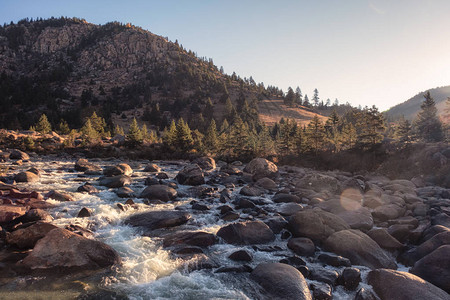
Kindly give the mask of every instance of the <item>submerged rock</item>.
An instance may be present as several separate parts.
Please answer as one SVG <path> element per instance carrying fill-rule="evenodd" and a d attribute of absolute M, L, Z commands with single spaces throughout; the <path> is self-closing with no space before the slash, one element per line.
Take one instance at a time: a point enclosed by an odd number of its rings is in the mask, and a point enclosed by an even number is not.
<path fill-rule="evenodd" d="M 86 183 L 78 187 L 77 190 L 79 192 L 88 192 L 86 193 L 91 194 L 98 193 L 99 191 L 98 189 L 88 182 L 86 182 Z"/>
<path fill-rule="evenodd" d="M 262 263 L 255 268 L 250 275 L 250 278 L 261 286 L 264 291 L 264 295 L 271 299 L 285 299 L 312 300 L 312 296 L 305 279 L 302 274 L 295 268 L 286 264 L 280 263 Z"/>
<path fill-rule="evenodd" d="M 223 227 L 217 232 L 217 235 L 225 240 L 227 243 L 239 245 L 243 245 L 262 244 L 272 242 L 275 238 L 275 236 L 271 230 L 267 225 L 260 221 L 249 221 L 247 222 L 243 222 L 230 224 Z"/>
<path fill-rule="evenodd" d="M 410 273 L 385 269 L 378 269 L 370 272 L 368 276 L 368 282 L 372 287 L 381 300 L 389 300 L 394 299 L 399 300 L 422 299 L 445 300 L 450 300 L 450 295 L 441 289 L 426 281 Z"/>
<path fill-rule="evenodd" d="M 88 239 L 64 229 L 56 228 L 46 234 L 45 237 L 39 240 L 33 250 L 19 265 L 32 269 L 53 270 L 68 272 L 72 271 L 95 270 L 105 268 L 121 262 L 120 257 L 114 249 L 104 243 L 94 240 Z"/>

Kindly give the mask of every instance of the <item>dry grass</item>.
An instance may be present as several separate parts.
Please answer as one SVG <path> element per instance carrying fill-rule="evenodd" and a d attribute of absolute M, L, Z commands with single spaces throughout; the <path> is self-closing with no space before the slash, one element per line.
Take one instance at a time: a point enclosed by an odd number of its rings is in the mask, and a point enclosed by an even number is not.
<path fill-rule="evenodd" d="M 322 122 L 326 122 L 327 118 L 319 114 L 317 114 L 308 110 L 303 106 L 295 107 L 289 107 L 284 104 L 282 100 L 263 100 L 258 103 L 259 114 L 261 121 L 268 125 L 272 125 L 276 122 L 280 122 L 281 118 L 294 120 L 298 123 L 302 125 L 307 125 L 314 116 L 314 115 L 318 115 Z"/>

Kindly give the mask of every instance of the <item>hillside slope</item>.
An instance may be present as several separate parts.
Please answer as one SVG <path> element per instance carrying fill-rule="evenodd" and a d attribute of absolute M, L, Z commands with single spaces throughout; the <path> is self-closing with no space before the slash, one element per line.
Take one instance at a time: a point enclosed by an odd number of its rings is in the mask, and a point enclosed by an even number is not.
<path fill-rule="evenodd" d="M 262 100 L 258 102 L 258 106 L 260 119 L 263 122 L 267 125 L 272 125 L 277 122 L 279 122 L 282 118 L 287 119 L 293 120 L 302 125 L 307 125 L 314 116 L 314 115 L 318 115 L 322 122 L 326 122 L 327 118 L 321 115 L 311 111 L 311 110 L 303 106 L 295 107 L 290 107 L 284 104 L 283 100 L 275 99 Z"/>
<path fill-rule="evenodd" d="M 407 119 L 411 120 L 415 118 L 420 110 L 420 106 L 424 99 L 423 95 L 428 91 L 424 91 L 416 95 L 408 100 L 393 107 L 389 109 L 386 113 L 387 117 L 392 120 L 396 120 L 403 115 Z M 447 98 L 450 97 L 450 86 L 445 86 L 428 90 L 435 101 L 439 114 L 442 115 Z M 450 120 L 446 120 L 447 122 Z"/>
<path fill-rule="evenodd" d="M 102 25 L 91 24 L 82 19 L 72 18 L 52 18 L 47 20 L 23 20 L 15 24 L 0 26 L 0 126 L 14 129 L 27 128 L 36 121 L 40 114 L 44 111 L 55 125 L 62 118 L 66 119 L 71 126 L 80 126 L 80 120 L 95 110 L 109 120 L 120 118 L 138 117 L 145 110 L 158 103 L 161 111 L 169 118 L 189 117 L 202 111 L 210 97 L 213 104 L 222 103 L 229 97 L 234 104 L 239 99 L 245 98 L 249 102 L 261 95 L 270 96 L 268 89 L 250 79 L 243 79 L 235 74 L 227 75 L 216 67 L 211 59 L 200 58 L 193 52 L 185 49 L 177 43 L 135 26 L 113 22 Z M 133 112 L 140 111 L 139 115 Z"/>

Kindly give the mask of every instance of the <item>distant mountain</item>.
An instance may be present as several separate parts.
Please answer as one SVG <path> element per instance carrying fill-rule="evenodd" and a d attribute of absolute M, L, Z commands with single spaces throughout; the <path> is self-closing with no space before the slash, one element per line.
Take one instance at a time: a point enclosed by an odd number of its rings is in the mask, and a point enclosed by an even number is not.
<path fill-rule="evenodd" d="M 416 95 L 408 100 L 393 107 L 386 111 L 386 115 L 389 120 L 396 120 L 403 115 L 406 119 L 413 120 L 417 115 L 420 110 L 420 106 L 424 99 L 423 95 L 428 91 L 424 91 Z M 445 103 L 448 97 L 450 97 L 450 86 L 445 86 L 428 90 L 435 101 L 439 114 L 442 115 L 445 107 Z"/>
<path fill-rule="evenodd" d="M 280 89 L 255 82 L 252 77 L 242 78 L 235 74 L 227 75 L 209 59 L 199 57 L 193 52 L 174 42 L 133 25 L 111 22 L 104 25 L 96 25 L 77 18 L 53 18 L 45 20 L 22 20 L 15 24 L 0 26 L 0 126 L 12 129 L 26 129 L 37 121 L 41 113 L 45 113 L 54 125 L 64 118 L 73 127 L 80 127 L 84 117 L 95 111 L 106 119 L 109 124 L 125 123 L 135 116 L 139 122 L 153 122 L 156 116 L 160 124 L 149 124 L 162 127 L 167 120 L 182 117 L 198 124 L 207 113 L 222 121 L 226 110 L 226 101 L 229 97 L 239 113 L 253 118 L 258 106 L 257 102 L 263 99 L 280 99 L 283 95 Z M 208 98 L 211 99 L 214 109 L 210 108 Z"/>

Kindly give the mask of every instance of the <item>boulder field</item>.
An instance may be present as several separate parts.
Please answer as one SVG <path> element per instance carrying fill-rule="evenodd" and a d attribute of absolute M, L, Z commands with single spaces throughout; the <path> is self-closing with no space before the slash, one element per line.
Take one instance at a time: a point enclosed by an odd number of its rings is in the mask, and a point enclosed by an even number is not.
<path fill-rule="evenodd" d="M 118 226 L 137 238 L 144 237 L 151 240 L 153 251 L 168 252 L 167 257 L 176 261 L 182 274 L 200 270 L 220 281 L 228 275 L 237 280 L 233 286 L 252 299 L 330 299 L 343 291 L 352 299 L 450 299 L 450 227 L 450 190 L 436 186 L 418 185 L 411 180 L 393 180 L 378 174 L 353 174 L 336 171 L 323 172 L 290 166 L 279 166 L 263 158 L 257 158 L 246 164 L 239 162 L 225 163 L 206 157 L 176 162 L 76 160 L 70 167 L 49 168 L 50 164 L 33 166 L 34 158 L 28 157 L 23 165 L 7 171 L 0 186 L 0 269 L 9 271 L 0 277 L 11 276 L 70 274 L 108 274 L 99 276 L 116 276 L 132 253 L 102 237 L 105 233 L 98 234 L 99 222 L 105 222 L 114 229 Z M 52 172 L 62 172 L 61 178 L 68 178 L 73 187 L 59 189 L 51 185 Z M 113 211 L 114 220 L 101 215 L 107 209 Z M 397 271 L 400 263 L 410 268 L 409 272 Z M 110 198 L 97 207 L 95 202 L 106 196 Z M 16 153 L 12 157 L 27 157 L 25 153 Z M 30 192 L 29 186 L 40 190 Z"/>

